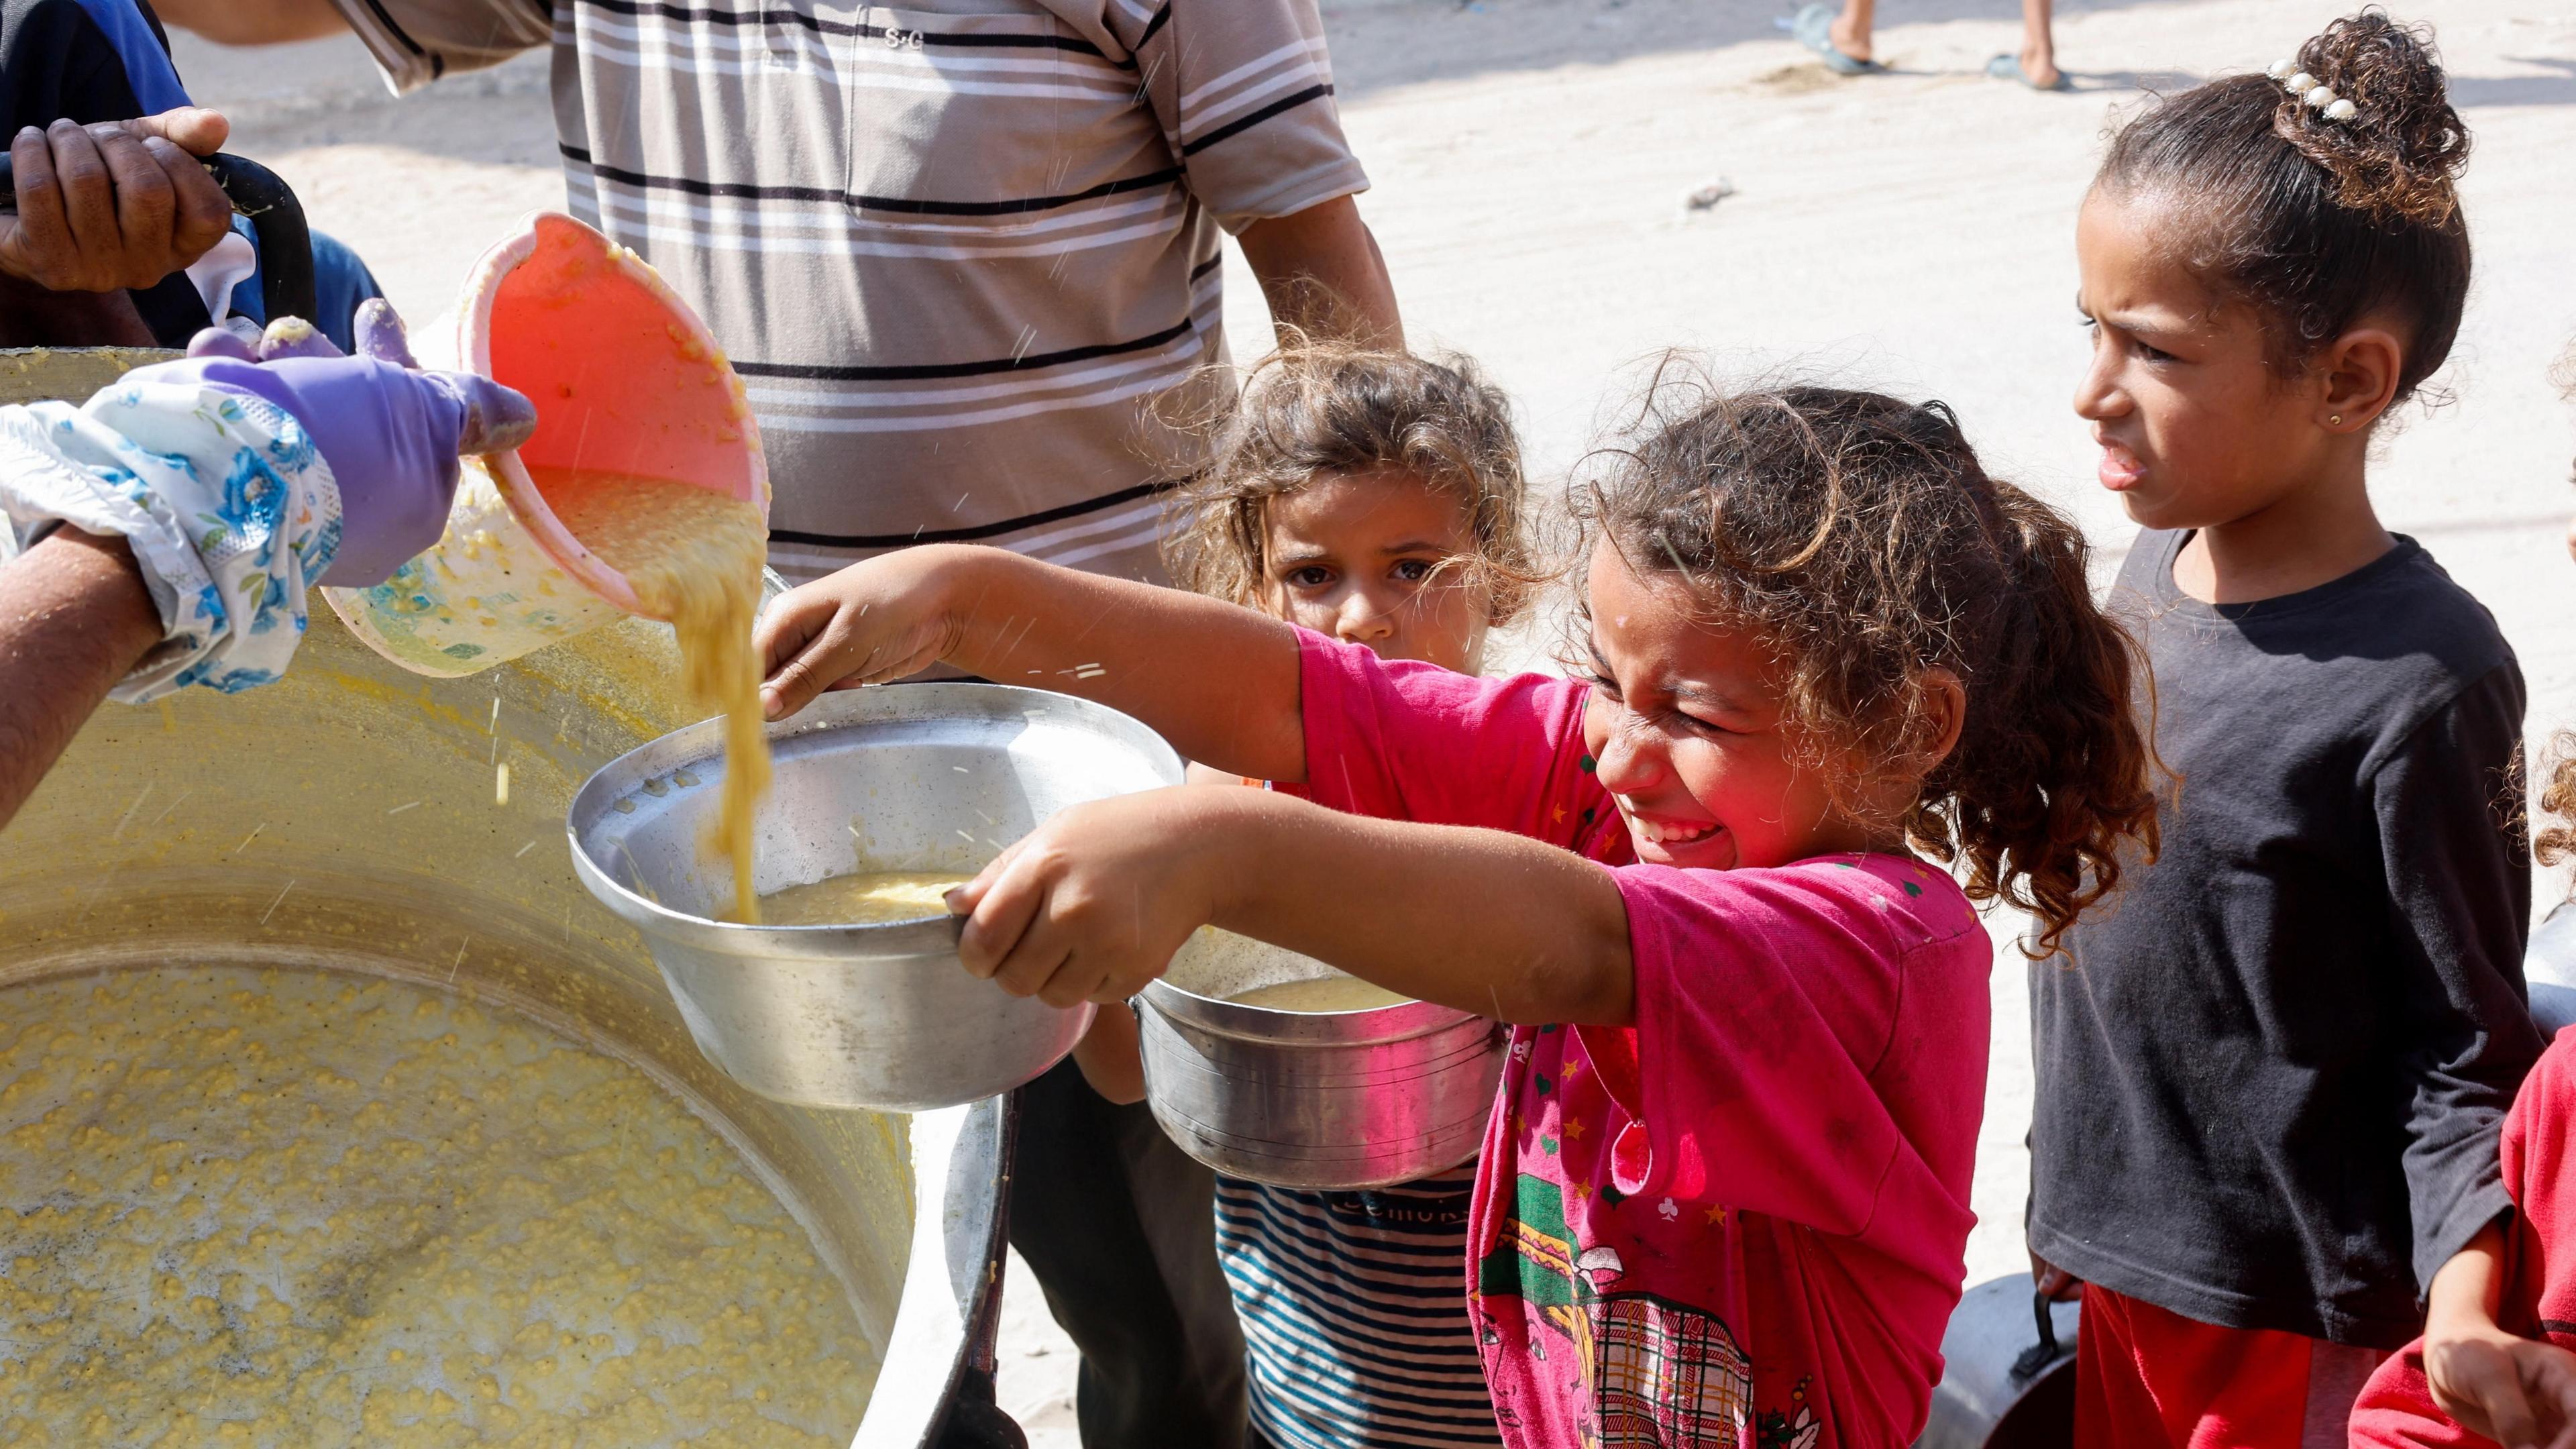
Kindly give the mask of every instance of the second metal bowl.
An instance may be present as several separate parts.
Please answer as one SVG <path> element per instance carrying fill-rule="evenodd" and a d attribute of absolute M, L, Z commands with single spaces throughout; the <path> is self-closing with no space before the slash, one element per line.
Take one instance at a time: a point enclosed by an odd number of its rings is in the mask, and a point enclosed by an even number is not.
<path fill-rule="evenodd" d="M 1504 1057 L 1507 1031 L 1490 1020 L 1438 1004 L 1414 1001 L 1342 1012 L 1287 1012 L 1228 999 L 1255 988 L 1324 975 L 1330 968 L 1310 958 L 1229 933 L 1202 931 L 1177 953 L 1169 970 L 1137 997 L 1142 1059 L 1151 1109 L 1166 1133 L 1190 1155 L 1219 1172 L 1279 1187 L 1344 1190 L 1391 1185 L 1448 1169 L 1474 1156 L 1482 1140 Z"/>
<path fill-rule="evenodd" d="M 698 849 L 724 777 L 719 721 L 707 721 L 667 735 L 620 757 L 591 777 L 574 798 L 566 821 L 578 877 L 603 904 L 640 931 L 701 1052 L 740 1084 L 775 1100 L 811 1106 L 916 1111 L 976 1101 L 1028 1082 L 1063 1058 L 1090 1023 L 1093 1007 L 1055 1008 L 968 975 L 955 954 L 961 922 L 944 914 L 880 925 L 757 927 L 709 919 L 730 891 L 726 869 Z M 1181 760 L 1143 724 L 1106 707 L 1040 691 L 985 684 L 932 682 L 838 692 L 769 729 L 777 780 L 756 821 L 756 885 L 763 894 L 859 869 L 972 873 L 1047 817 L 1072 804 L 1181 782 Z"/>

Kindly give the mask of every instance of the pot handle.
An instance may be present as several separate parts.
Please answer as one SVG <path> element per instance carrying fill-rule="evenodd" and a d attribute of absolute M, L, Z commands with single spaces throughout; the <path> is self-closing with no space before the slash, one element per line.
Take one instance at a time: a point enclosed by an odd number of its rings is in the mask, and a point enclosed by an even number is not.
<path fill-rule="evenodd" d="M 2045 1293 L 2035 1291 L 2032 1299 L 2037 1341 L 2017 1358 L 2010 1371 L 2011 1379 L 2017 1384 L 2026 1384 L 2061 1358 L 2063 1354 L 2053 1322 L 2052 1301 Z"/>
<path fill-rule="evenodd" d="M 266 167 L 226 152 L 205 157 L 202 164 L 224 191 L 235 213 L 249 220 L 258 237 L 264 308 L 268 317 L 297 316 L 310 321 L 316 302 L 310 235 L 301 204 L 284 181 Z M 14 167 L 5 155 L 0 155 L 0 210 L 14 210 Z"/>

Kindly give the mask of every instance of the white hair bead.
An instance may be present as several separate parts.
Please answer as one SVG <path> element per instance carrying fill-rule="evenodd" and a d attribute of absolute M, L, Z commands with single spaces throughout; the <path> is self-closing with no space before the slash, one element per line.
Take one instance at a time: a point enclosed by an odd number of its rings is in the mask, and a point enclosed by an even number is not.
<path fill-rule="evenodd" d="M 2323 111 L 2334 103 L 2337 98 L 2330 88 L 2320 84 L 2306 92 L 2304 99 L 2306 104 L 2312 108 Z"/>
<path fill-rule="evenodd" d="M 2295 61 L 2286 58 L 2274 61 L 2265 73 L 2276 82 L 2284 81 L 2297 70 Z"/>
<path fill-rule="evenodd" d="M 2282 84 L 2294 95 L 2303 96 L 2320 83 L 2313 76 L 2304 71 L 2299 71 Z"/>
<path fill-rule="evenodd" d="M 2336 99 L 2326 107 L 2323 113 L 2326 119 L 2337 122 L 2350 121 L 2357 113 L 2357 109 L 2350 99 Z"/>

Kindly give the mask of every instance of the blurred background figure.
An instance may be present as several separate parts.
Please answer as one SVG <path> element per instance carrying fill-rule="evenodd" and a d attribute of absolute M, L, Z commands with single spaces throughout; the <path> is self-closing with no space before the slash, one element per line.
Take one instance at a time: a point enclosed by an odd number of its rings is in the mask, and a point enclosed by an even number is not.
<path fill-rule="evenodd" d="M 1819 54 L 1829 68 L 1839 74 L 1860 75 L 1885 69 L 1873 57 L 1872 38 L 1876 0 L 1845 0 L 1839 12 L 1822 2 L 1806 5 L 1791 23 L 1798 40 Z M 2023 0 L 2024 38 L 2019 54 L 2000 53 L 1987 62 L 1986 73 L 1997 78 L 2017 80 L 2037 90 L 2060 91 L 2070 87 L 2055 63 L 2052 27 L 2052 0 Z"/>

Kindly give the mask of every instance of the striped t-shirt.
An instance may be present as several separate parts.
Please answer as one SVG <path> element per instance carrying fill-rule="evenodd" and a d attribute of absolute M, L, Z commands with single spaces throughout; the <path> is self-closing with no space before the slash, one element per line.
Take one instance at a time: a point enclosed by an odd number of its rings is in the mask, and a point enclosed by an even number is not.
<path fill-rule="evenodd" d="M 1393 1449 L 1397 1446 L 1492 1446 L 1500 1443 L 1465 1303 L 1466 1232 L 1475 1173 L 1473 1163 L 1450 1172 L 1383 1189 L 1339 1193 L 1285 1189 L 1219 1177 L 1216 1242 L 1247 1342 L 1252 1427 L 1276 1449 Z"/>
<path fill-rule="evenodd" d="M 1148 417 L 1147 403 L 1222 357 L 1219 234 L 1364 189 L 1367 180 L 1340 132 L 1316 0 L 917 0 L 903 9 L 806 0 L 333 0 L 400 90 L 551 43 L 558 138 L 572 212 L 644 255 L 701 314 L 747 383 L 774 479 L 771 563 L 797 581 L 908 541 L 985 541 L 1091 571 L 1155 578 L 1156 491 L 1201 462 L 1200 445 Z"/>

